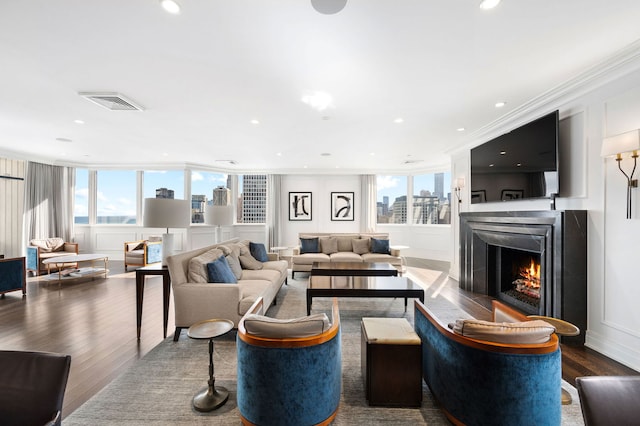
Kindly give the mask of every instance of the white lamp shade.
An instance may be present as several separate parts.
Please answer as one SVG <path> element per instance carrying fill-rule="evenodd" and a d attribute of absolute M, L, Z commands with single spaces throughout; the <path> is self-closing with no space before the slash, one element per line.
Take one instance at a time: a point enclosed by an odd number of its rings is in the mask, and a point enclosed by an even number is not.
<path fill-rule="evenodd" d="M 183 200 L 159 198 L 147 198 L 144 200 L 143 223 L 144 227 L 159 228 L 187 228 L 190 224 L 190 204 L 188 200 Z"/>
<path fill-rule="evenodd" d="M 602 157 L 614 156 L 618 154 L 640 150 L 640 129 L 635 130 L 605 138 L 602 145 L 601 154 Z"/>
<path fill-rule="evenodd" d="M 233 214 L 234 210 L 232 205 L 206 205 L 205 210 L 204 219 L 206 224 L 214 225 L 219 226 L 228 226 L 233 224 Z"/>
<path fill-rule="evenodd" d="M 465 184 L 465 179 L 464 177 L 460 177 L 456 179 L 456 188 L 460 189 L 464 188 Z"/>

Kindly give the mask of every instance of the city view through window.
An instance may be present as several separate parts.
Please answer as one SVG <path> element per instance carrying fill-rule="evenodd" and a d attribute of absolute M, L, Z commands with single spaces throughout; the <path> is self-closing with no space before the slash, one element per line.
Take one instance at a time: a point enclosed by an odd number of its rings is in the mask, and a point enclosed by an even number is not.
<path fill-rule="evenodd" d="M 451 186 L 450 172 L 440 172 L 409 177 L 405 176 L 377 176 L 377 223 L 407 224 L 410 216 L 412 224 L 451 224 L 451 194 L 449 190 Z M 410 182 L 414 192 L 410 201 L 407 195 Z M 410 202 L 412 209 L 407 209 Z"/>

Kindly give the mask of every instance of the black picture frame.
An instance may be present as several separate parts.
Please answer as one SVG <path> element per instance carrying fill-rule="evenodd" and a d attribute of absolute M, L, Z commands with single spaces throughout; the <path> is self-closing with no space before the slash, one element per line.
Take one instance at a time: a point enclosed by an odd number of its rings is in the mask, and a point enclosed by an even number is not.
<path fill-rule="evenodd" d="M 354 221 L 354 192 L 331 192 L 331 221 Z"/>
<path fill-rule="evenodd" d="M 289 221 L 312 221 L 312 192 L 289 192 Z"/>
<path fill-rule="evenodd" d="M 507 201 L 523 199 L 524 194 L 524 190 L 504 189 L 501 192 L 501 200 L 503 201 Z"/>
<path fill-rule="evenodd" d="M 485 203 L 486 201 L 486 190 L 472 190 L 471 193 L 471 202 L 472 204 L 479 203 Z"/>

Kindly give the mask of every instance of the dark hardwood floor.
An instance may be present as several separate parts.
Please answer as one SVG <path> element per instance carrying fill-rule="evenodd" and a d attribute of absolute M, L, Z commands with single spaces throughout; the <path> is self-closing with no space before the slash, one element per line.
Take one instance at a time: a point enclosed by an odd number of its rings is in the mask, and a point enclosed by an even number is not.
<path fill-rule="evenodd" d="M 42 278 L 29 278 L 27 295 L 24 299 L 19 292 L 13 292 L 0 299 L 0 349 L 46 351 L 72 354 L 72 365 L 64 401 L 63 417 L 69 414 L 139 359 L 162 340 L 162 277 L 146 277 L 141 341 L 136 340 L 135 272 L 125 272 L 122 262 L 111 261 L 109 278 L 84 279 L 73 282 L 64 282 L 60 287 L 56 281 L 46 281 Z M 423 274 L 436 281 L 442 294 L 471 314 L 479 318 L 488 318 L 487 301 L 459 290 L 456 282 L 447 278 L 448 263 L 409 259 L 409 267 L 418 275 Z M 572 384 L 576 376 L 589 375 L 625 375 L 638 373 L 589 349 L 563 346 L 563 375 Z M 168 331 L 170 337 L 174 331 L 173 308 L 171 304 Z"/>

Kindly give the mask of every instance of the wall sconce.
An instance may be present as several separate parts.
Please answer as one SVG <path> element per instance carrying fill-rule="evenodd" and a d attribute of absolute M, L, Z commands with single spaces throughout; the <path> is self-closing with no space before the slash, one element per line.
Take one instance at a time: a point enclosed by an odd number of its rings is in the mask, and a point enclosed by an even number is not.
<path fill-rule="evenodd" d="M 465 179 L 464 177 L 460 177 L 456 179 L 456 185 L 454 188 L 454 192 L 458 201 L 459 205 L 462 202 L 461 197 L 461 191 L 464 187 L 465 183 Z"/>
<path fill-rule="evenodd" d="M 609 137 L 603 140 L 601 155 L 603 157 L 616 156 L 618 167 L 627 180 L 627 219 L 631 218 L 632 193 L 631 190 L 637 187 L 638 183 L 637 179 L 633 179 L 637 164 L 638 152 L 640 149 L 640 128 L 632 131 Z M 631 152 L 631 158 L 633 158 L 634 164 L 630 174 L 628 174 L 621 168 L 622 154 Z"/>

